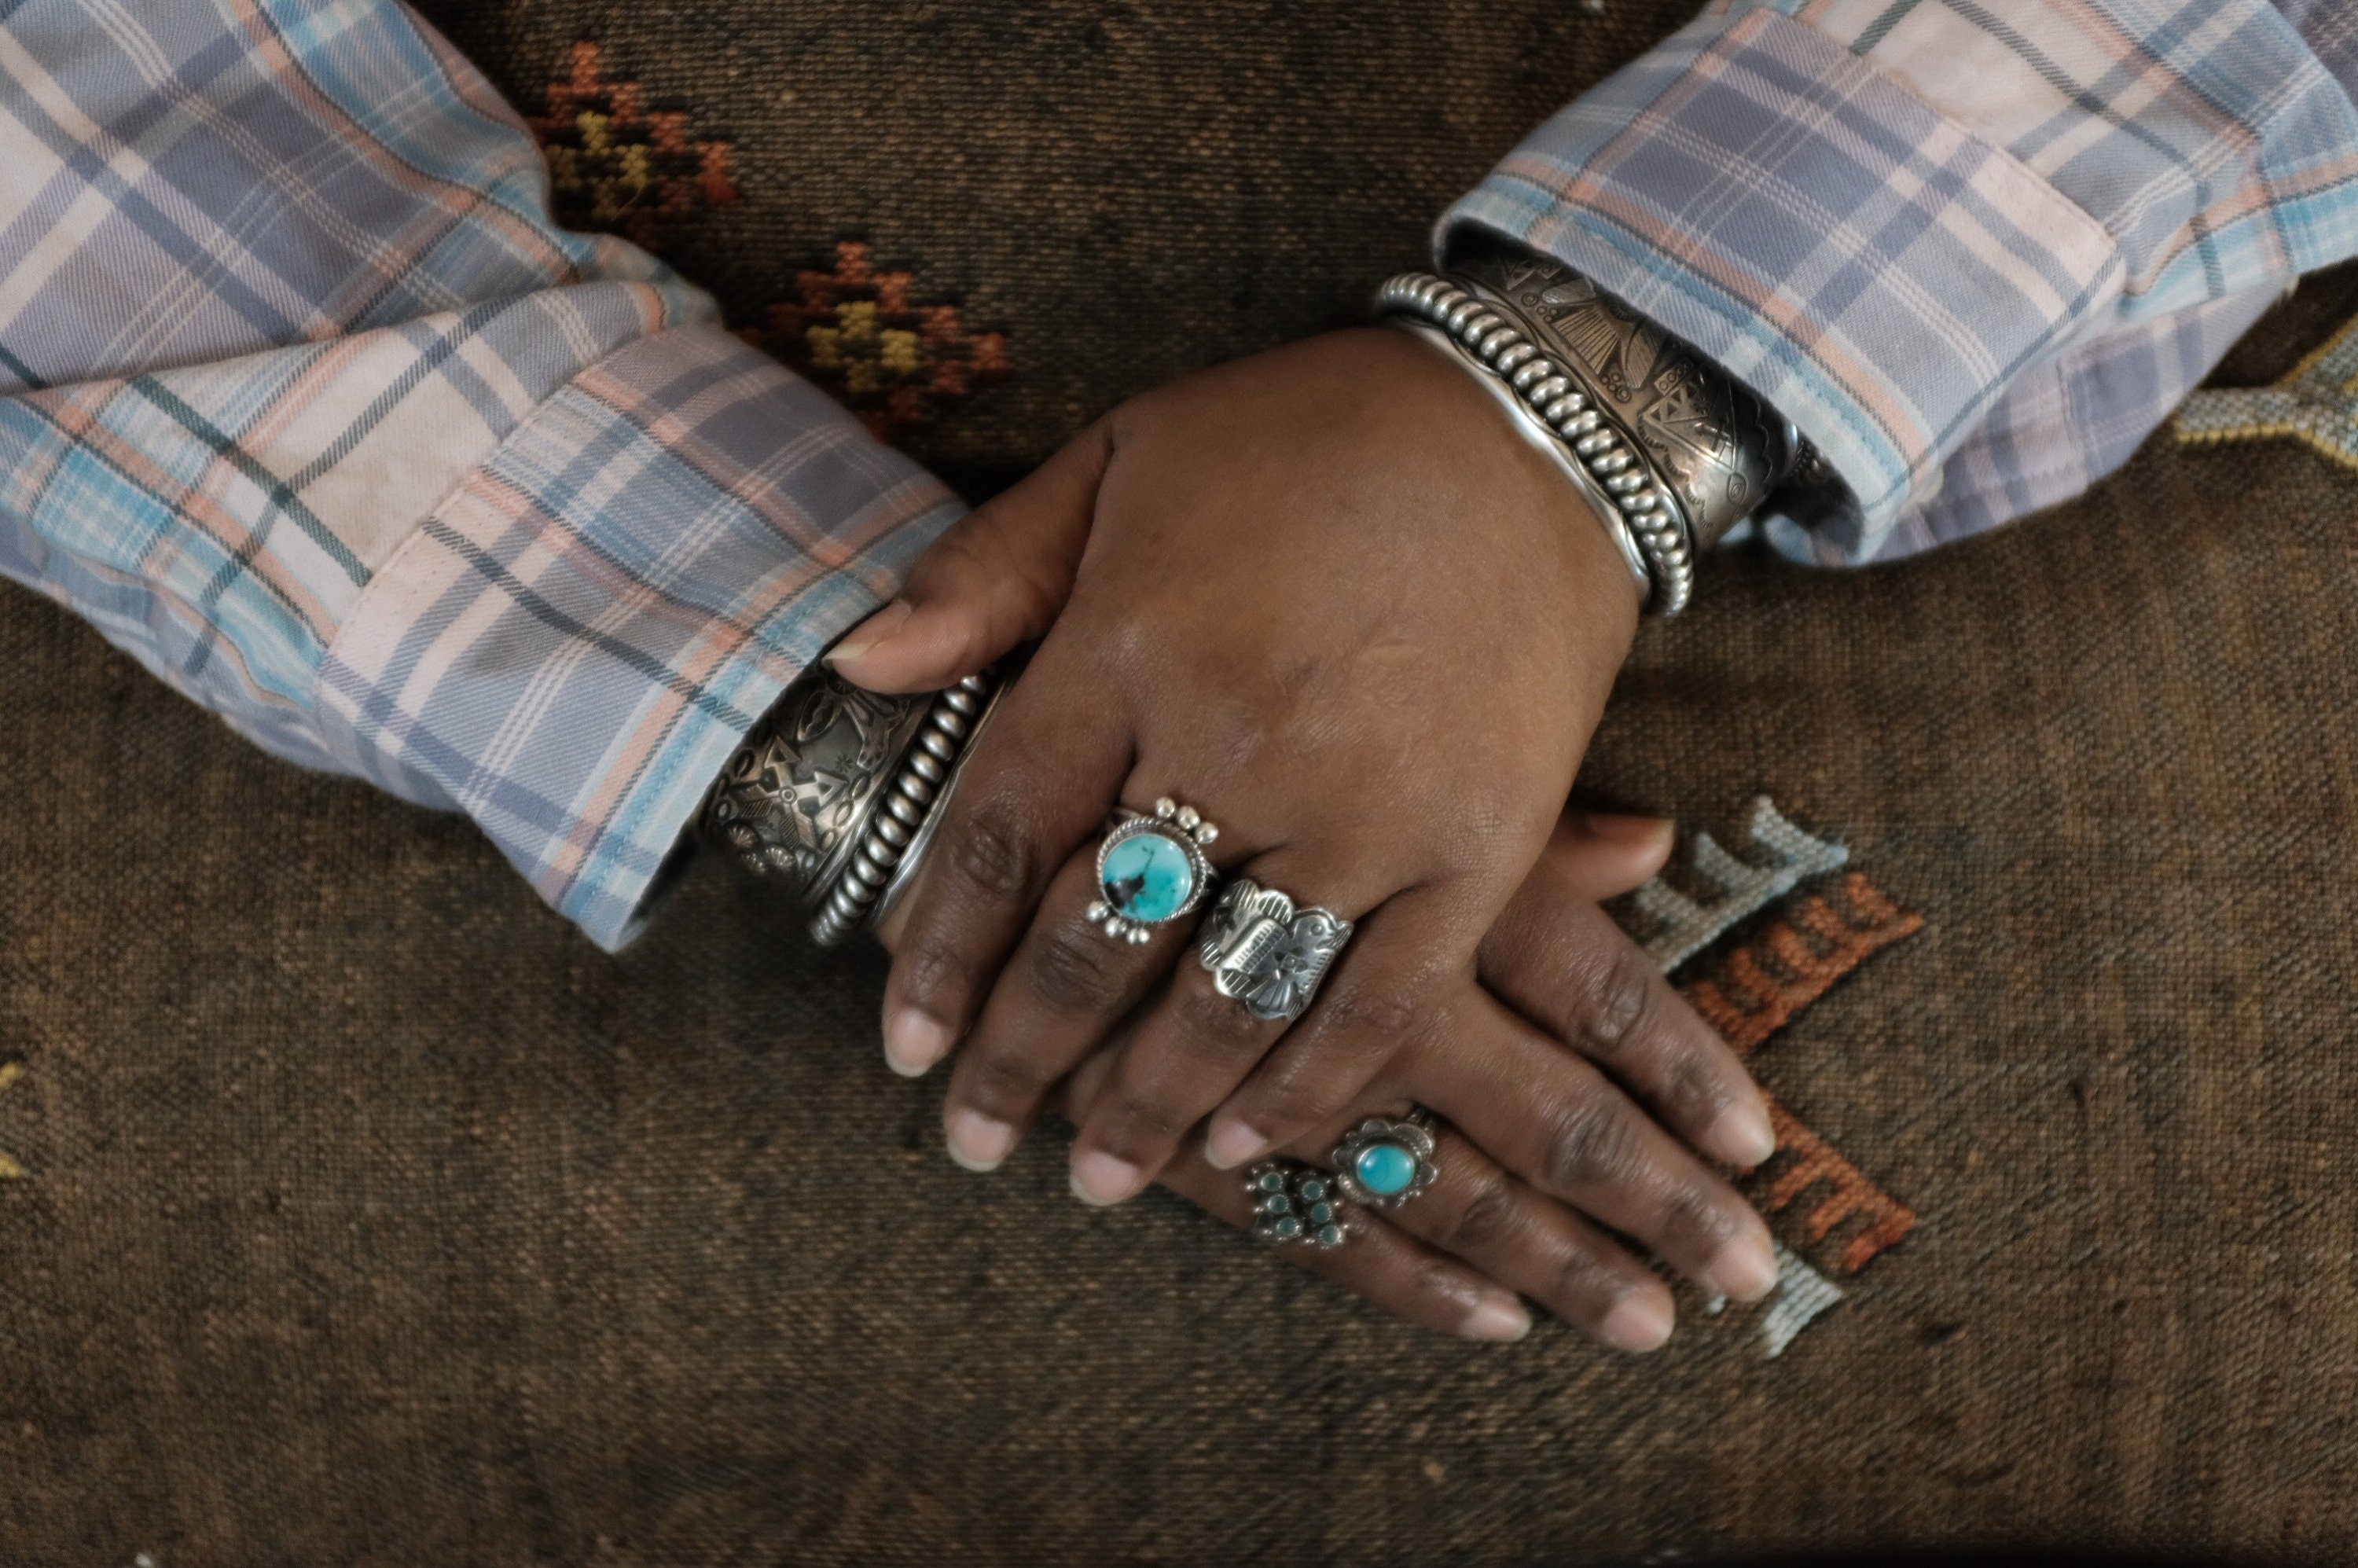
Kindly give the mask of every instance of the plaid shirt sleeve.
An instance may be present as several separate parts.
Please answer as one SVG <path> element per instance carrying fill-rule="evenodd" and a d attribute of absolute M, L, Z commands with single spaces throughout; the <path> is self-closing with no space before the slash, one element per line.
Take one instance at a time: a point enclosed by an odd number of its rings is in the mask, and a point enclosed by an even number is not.
<path fill-rule="evenodd" d="M 2358 254 L 2358 2 L 2321 0 L 1716 0 L 1696 21 L 1556 115 L 1445 215 L 1436 243 L 1478 229 L 1553 254 L 1714 359 L 1799 425 L 1846 482 L 1853 504 L 1803 526 L 1768 518 L 1770 540 L 1799 559 L 1855 564 L 1904 554 L 1986 528 L 2076 492 L 2123 461 L 2271 300 L 2302 273 Z"/>
<path fill-rule="evenodd" d="M 281 757 L 365 777 L 413 801 L 468 813 L 549 903 L 609 948 L 633 935 L 657 874 L 739 737 L 830 641 L 891 593 L 906 567 L 958 509 L 949 492 L 807 385 L 719 330 L 710 300 L 628 244 L 562 232 L 548 216 L 544 164 L 525 127 L 479 75 L 396 0 L 0 0 L 0 570 L 69 604 L 157 674 Z"/>

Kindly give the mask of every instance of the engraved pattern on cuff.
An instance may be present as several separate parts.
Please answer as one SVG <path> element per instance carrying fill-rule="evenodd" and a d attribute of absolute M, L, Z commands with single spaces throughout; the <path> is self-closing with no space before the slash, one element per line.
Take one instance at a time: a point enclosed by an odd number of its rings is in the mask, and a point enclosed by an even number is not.
<path fill-rule="evenodd" d="M 1709 548 L 1764 501 L 1802 460 L 1803 445 L 1796 429 L 1740 384 L 1647 319 L 1600 292 L 1587 277 L 1551 258 L 1498 250 L 1467 255 L 1449 270 L 1452 280 L 1467 287 L 1524 330 L 1542 353 L 1580 376 L 1604 416 L 1667 482 L 1687 518 L 1693 548 Z"/>
<path fill-rule="evenodd" d="M 1625 530 L 1635 538 L 1651 580 L 1646 611 L 1664 616 L 1679 613 L 1693 594 L 1693 563 L 1686 520 L 1664 481 L 1633 456 L 1622 434 L 1595 406 L 1602 396 L 1574 373 L 1542 355 L 1524 330 L 1487 299 L 1447 278 L 1418 272 L 1394 276 L 1379 293 L 1379 310 L 1432 322 L 1475 368 L 1502 379 L 1561 443 L 1575 473 L 1581 470 L 1607 495 L 1597 514 L 1608 533 Z"/>
<path fill-rule="evenodd" d="M 810 930 L 819 946 L 834 946 L 868 923 L 913 847 L 922 844 L 935 806 L 946 793 L 965 749 L 994 701 L 999 682 L 993 675 L 973 676 L 939 693 L 886 697 L 860 690 L 823 667 L 795 683 L 739 748 L 717 782 L 700 819 L 705 836 L 758 875 L 781 880 L 814 914 Z"/>
<path fill-rule="evenodd" d="M 865 925 L 904 855 L 925 825 L 996 685 L 989 676 L 972 676 L 935 695 L 914 742 L 903 757 L 889 790 L 879 802 L 840 876 L 831 885 L 809 929 L 820 946 L 834 946 Z"/>

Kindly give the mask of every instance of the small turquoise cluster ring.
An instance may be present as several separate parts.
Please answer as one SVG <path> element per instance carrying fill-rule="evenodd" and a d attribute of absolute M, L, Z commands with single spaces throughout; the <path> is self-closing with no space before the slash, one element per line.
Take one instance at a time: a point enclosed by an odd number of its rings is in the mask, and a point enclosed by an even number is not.
<path fill-rule="evenodd" d="M 1346 1135 L 1332 1153 L 1333 1173 L 1303 1162 L 1282 1158 L 1261 1162 L 1246 1172 L 1245 1188 L 1253 1206 L 1253 1233 L 1263 1241 L 1280 1245 L 1301 1244 L 1328 1249 L 1341 1246 L 1356 1229 L 1349 1205 L 1395 1211 L 1432 1186 L 1438 1178 L 1434 1118 L 1420 1106 L 1402 1120 L 1368 1117 Z"/>
<path fill-rule="evenodd" d="M 1126 813 L 1102 841 L 1096 861 L 1098 896 L 1086 910 L 1087 918 L 1111 938 L 1140 946 L 1151 940 L 1152 928 L 1184 917 L 1200 906 L 1217 879 L 1203 850 L 1217 839 L 1217 828 L 1194 809 L 1165 796 L 1156 802 L 1152 815 Z"/>

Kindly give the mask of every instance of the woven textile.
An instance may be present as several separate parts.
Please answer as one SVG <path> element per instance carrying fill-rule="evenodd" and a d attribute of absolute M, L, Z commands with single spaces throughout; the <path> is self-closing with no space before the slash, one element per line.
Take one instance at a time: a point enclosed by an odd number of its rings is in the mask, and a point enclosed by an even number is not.
<path fill-rule="evenodd" d="M 2068 1537 L 2131 1545 L 2335 1556 L 2358 1531 L 2358 1198 L 2353 1188 L 2358 837 L 2358 476 L 2291 445 L 2182 449 L 2163 441 L 2062 512 L 1893 568 L 1823 577 L 1747 558 L 1709 572 L 1695 611 L 1644 632 L 1582 786 L 1595 802 L 1674 812 L 1739 847 L 1742 805 L 1763 791 L 1922 924 L 1799 1011 L 1750 1058 L 1782 1108 L 1913 1214 L 1908 1238 L 1854 1275 L 1798 1197 L 1771 1227 L 1844 1294 L 1772 1358 L 1691 1295 L 1663 1355 L 1617 1358 L 1552 1325 L 1509 1349 L 1458 1345 L 1386 1322 L 1161 1195 L 1107 1214 L 1071 1202 L 1054 1139 L 976 1179 L 939 1154 L 936 1087 L 892 1078 L 872 1035 L 882 958 L 813 955 L 763 890 L 700 863 L 640 946 L 611 959 L 539 903 L 471 825 L 269 761 L 32 595 L 1 594 L 0 1250 L 0 1562 L 235 1568 L 330 1564 L 1514 1563 L 1739 1547 Z M 1381 7 L 689 5 L 452 0 L 434 16 L 534 114 L 583 39 L 692 146 L 724 143 L 734 200 L 665 218 L 664 253 L 757 328 L 847 241 L 1006 348 L 1007 376 L 900 436 L 979 492 L 1131 389 L 1357 314 L 1368 285 L 1419 251 L 1431 213 L 1561 100 L 1680 20 L 1683 5 Z M 2352 307 L 2346 277 L 2300 296 L 2228 363 L 2247 383 L 2280 376 Z"/>

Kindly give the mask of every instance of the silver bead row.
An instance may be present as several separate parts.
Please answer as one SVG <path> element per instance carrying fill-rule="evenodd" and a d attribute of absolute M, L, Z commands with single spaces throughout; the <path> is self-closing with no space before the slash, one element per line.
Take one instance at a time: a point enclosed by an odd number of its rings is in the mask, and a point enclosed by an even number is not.
<path fill-rule="evenodd" d="M 1633 536 L 1653 579 L 1650 611 L 1666 617 L 1680 612 L 1691 599 L 1695 577 L 1689 526 L 1669 487 L 1623 432 L 1605 416 L 1577 372 L 1545 356 L 1518 324 L 1479 297 L 1438 275 L 1412 271 L 1390 279 L 1378 293 L 1379 313 L 1410 315 L 1434 325 L 1477 363 L 1500 377 L 1609 496 L 1620 513 L 1605 523 Z"/>
<path fill-rule="evenodd" d="M 994 676 L 979 674 L 936 695 L 922 727 L 900 762 L 895 777 L 862 830 L 861 838 L 840 875 L 825 893 L 809 929 L 814 939 L 821 946 L 834 946 L 865 925 L 914 841 L 918 838 L 997 684 Z"/>

